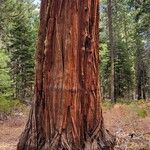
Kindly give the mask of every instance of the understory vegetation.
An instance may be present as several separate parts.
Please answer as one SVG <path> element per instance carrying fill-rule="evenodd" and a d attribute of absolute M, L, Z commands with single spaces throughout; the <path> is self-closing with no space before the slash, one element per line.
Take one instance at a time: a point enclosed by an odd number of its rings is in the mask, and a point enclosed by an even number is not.
<path fill-rule="evenodd" d="M 132 113 L 136 115 L 138 117 L 139 117 L 143 118 L 148 116 L 149 118 L 150 116 L 150 101 L 148 100 L 144 101 L 146 100 L 137 101 L 122 99 L 121 99 L 117 101 L 117 104 L 110 102 L 112 101 L 107 100 L 104 102 L 103 103 L 103 107 L 105 111 L 110 110 L 117 106 L 119 106 L 119 105 L 126 108 L 128 111 L 128 113 Z"/>
<path fill-rule="evenodd" d="M 27 106 L 24 104 L 19 100 L 15 100 L 7 99 L 4 97 L 0 97 L 0 112 L 1 116 L 2 114 L 6 116 L 7 115 L 11 115 L 15 112 L 21 112 L 25 110 Z"/>

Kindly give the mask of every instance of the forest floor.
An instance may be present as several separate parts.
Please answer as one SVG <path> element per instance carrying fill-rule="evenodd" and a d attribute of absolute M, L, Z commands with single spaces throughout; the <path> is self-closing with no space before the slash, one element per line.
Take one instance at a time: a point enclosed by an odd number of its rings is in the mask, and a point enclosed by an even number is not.
<path fill-rule="evenodd" d="M 148 102 L 143 102 L 145 101 L 141 102 L 140 102 L 125 104 L 119 103 L 121 104 L 110 105 L 110 103 L 109 102 L 106 106 L 105 104 L 103 110 L 104 121 L 106 128 L 117 137 L 117 144 L 115 148 L 115 150 L 150 150 L 150 101 Z"/>
<path fill-rule="evenodd" d="M 140 104 L 140 105 L 136 103 L 130 104 L 117 104 L 113 105 L 109 103 L 105 103 L 103 107 L 103 115 L 105 119 L 105 125 L 107 129 L 117 137 L 117 144 L 115 148 L 115 150 L 150 150 L 150 118 L 149 114 L 150 102 L 144 103 L 146 102 L 144 102 Z M 25 126 L 26 120 L 27 122 L 28 111 L 25 111 L 25 113 L 17 113 L 12 115 L 14 116 L 9 117 L 4 121 L 0 120 L 0 150 L 16 150 L 16 145 L 18 141 L 19 137 Z"/>

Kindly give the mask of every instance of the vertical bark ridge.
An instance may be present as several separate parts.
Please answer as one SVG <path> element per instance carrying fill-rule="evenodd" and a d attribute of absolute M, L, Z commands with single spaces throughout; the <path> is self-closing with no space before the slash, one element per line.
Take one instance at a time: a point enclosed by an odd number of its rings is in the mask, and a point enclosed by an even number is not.
<path fill-rule="evenodd" d="M 104 128 L 103 125 L 102 111 L 100 105 L 100 89 L 98 77 L 98 66 L 99 60 L 98 49 L 98 18 L 99 20 L 98 11 L 99 11 L 98 0 L 42 0 L 41 5 L 41 16 L 38 45 L 37 44 L 36 60 L 35 99 L 31 114 L 25 130 L 20 139 L 18 146 L 18 150 L 75 150 L 84 150 L 113 149 L 114 139 Z"/>

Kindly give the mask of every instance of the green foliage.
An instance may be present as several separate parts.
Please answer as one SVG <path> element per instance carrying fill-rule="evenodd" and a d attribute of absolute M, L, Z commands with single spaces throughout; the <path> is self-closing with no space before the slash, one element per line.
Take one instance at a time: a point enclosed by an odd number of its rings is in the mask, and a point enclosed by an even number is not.
<path fill-rule="evenodd" d="M 119 104 L 123 104 L 130 105 L 133 101 L 134 100 L 119 98 L 121 99 L 117 99 L 117 103 Z"/>
<path fill-rule="evenodd" d="M 36 30 L 37 26 L 35 26 L 35 21 L 37 21 L 35 15 L 34 5 L 29 1 L 24 2 L 21 1 L 17 3 L 17 10 L 21 15 L 13 18 L 12 26 L 10 29 L 10 45 L 7 47 L 10 49 L 11 53 L 11 62 L 13 62 L 11 67 L 12 69 L 12 75 L 14 79 L 15 91 L 15 97 L 20 99 L 24 99 L 28 97 L 31 97 L 32 93 L 32 89 L 34 78 L 34 58 L 35 44 Z"/>
<path fill-rule="evenodd" d="M 0 62 L 0 95 L 2 95 L 6 97 L 8 97 L 12 95 L 12 90 L 11 86 L 12 82 L 10 75 L 10 68 L 8 67 L 8 63 L 10 63 L 10 60 L 8 54 L 5 54 L 7 53 L 3 50 L 0 50 L 0 59 L 1 57 Z"/>
<path fill-rule="evenodd" d="M 140 88 L 141 94 L 141 98 L 145 98 L 150 96 L 148 93 L 150 93 L 150 66 L 149 68 L 150 60 L 150 23 L 149 19 L 150 15 L 149 11 L 150 5 L 150 0 L 141 1 L 138 3 L 134 0 L 126 0 L 122 1 L 118 0 L 114 0 L 116 1 L 112 1 L 112 23 L 114 43 L 114 52 L 115 58 L 114 60 L 115 64 L 114 68 L 115 74 L 115 98 L 118 99 L 122 98 L 125 99 L 129 99 L 138 98 L 139 93 L 138 91 L 138 87 L 141 86 Z M 100 36 L 101 44 L 100 42 L 101 52 L 101 73 L 103 92 L 104 98 L 110 98 L 110 78 L 111 72 L 110 55 L 110 51 L 108 48 L 108 30 L 107 1 L 103 0 L 101 2 L 101 31 Z"/>
<path fill-rule="evenodd" d="M 11 112 L 15 110 L 22 111 L 25 107 L 26 106 L 19 101 L 20 100 L 13 100 L 4 98 L 6 97 L 0 96 L 0 113 L 4 113 L 8 114 L 13 113 Z"/>
<path fill-rule="evenodd" d="M 132 111 L 136 112 L 138 116 L 143 118 L 147 116 L 147 113 L 145 109 L 138 107 L 140 106 L 136 103 L 134 103 L 132 102 L 129 106 Z"/>
<path fill-rule="evenodd" d="M 101 60 L 101 64 L 100 68 L 101 72 L 100 71 L 102 84 L 104 96 L 107 97 L 106 95 L 110 94 L 109 93 L 108 88 L 109 90 L 109 81 L 108 77 L 110 72 L 110 63 L 109 54 L 108 47 L 106 43 L 101 43 L 100 46 L 101 54 L 100 52 L 101 57 L 100 55 Z"/>
<path fill-rule="evenodd" d="M 107 110 L 109 110 L 113 108 L 118 105 L 119 106 L 126 107 L 131 113 L 135 113 L 138 117 L 144 118 L 148 116 L 150 116 L 150 109 L 149 111 L 150 102 L 148 101 L 143 100 L 139 101 L 135 101 L 126 99 L 117 99 L 117 103 L 115 104 L 112 102 L 108 100 L 105 100 L 102 104 L 103 108 Z"/>
<path fill-rule="evenodd" d="M 137 3 L 136 1 L 132 0 L 132 4 L 130 8 L 135 9 L 135 22 L 137 26 L 136 27 L 135 37 L 136 45 L 136 65 L 137 69 L 136 74 L 136 80 L 138 88 L 139 93 L 138 99 L 144 99 L 149 97 L 150 89 L 150 66 L 149 68 L 150 60 L 149 62 L 150 58 L 150 15 L 149 10 L 150 6 L 150 2 L 149 0 L 145 0 Z"/>
<path fill-rule="evenodd" d="M 36 39 L 38 24 L 38 11 L 37 7 L 33 2 L 32 0 L 22 0 L 24 1 L 16 0 L 6 0 L 4 1 L 2 0 L 2 4 L 0 7 L 0 17 L 2 20 L 0 24 L 0 29 L 2 34 L 0 36 L 2 43 L 0 47 L 4 47 L 8 53 L 10 61 L 9 66 L 10 69 L 7 71 L 11 77 L 11 85 L 13 89 L 13 94 L 14 98 L 25 100 L 23 99 L 31 99 L 28 97 L 31 97 L 33 92 L 32 87 L 33 87 L 34 75 L 34 55 Z M 8 81 L 10 84 L 9 80 Z"/>
<path fill-rule="evenodd" d="M 147 116 L 147 114 L 146 110 L 142 109 L 138 109 L 137 112 L 138 116 L 142 117 L 143 118 Z"/>
<path fill-rule="evenodd" d="M 105 110 L 109 109 L 109 110 L 114 107 L 114 103 L 110 101 L 106 100 L 104 101 L 102 106 L 105 108 L 107 109 Z"/>

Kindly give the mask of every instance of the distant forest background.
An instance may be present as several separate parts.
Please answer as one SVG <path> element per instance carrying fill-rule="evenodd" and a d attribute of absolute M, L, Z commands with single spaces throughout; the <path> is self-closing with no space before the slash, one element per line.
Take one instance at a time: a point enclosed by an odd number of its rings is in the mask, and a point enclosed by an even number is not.
<path fill-rule="evenodd" d="M 100 39 L 99 46 L 100 44 L 100 73 L 102 97 L 104 99 L 109 99 L 115 102 L 121 99 L 125 100 L 150 99 L 150 11 L 150 0 L 115 0 L 112 2 L 109 0 L 101 0 L 100 13 L 100 25 L 99 29 Z M 39 20 L 39 5 L 32 0 L 0 0 L 0 99 L 17 99 L 26 102 L 31 101 L 33 95 L 34 83 L 34 54 L 36 47 L 36 42 Z"/>

